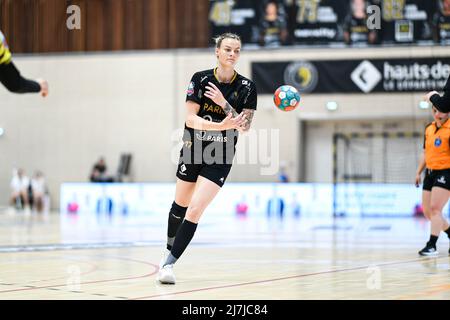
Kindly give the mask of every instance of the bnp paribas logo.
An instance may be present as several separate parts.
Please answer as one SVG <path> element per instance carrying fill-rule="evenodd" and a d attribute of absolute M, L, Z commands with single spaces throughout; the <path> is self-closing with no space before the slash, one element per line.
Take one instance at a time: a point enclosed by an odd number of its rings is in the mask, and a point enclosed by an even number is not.
<path fill-rule="evenodd" d="M 374 88 L 382 79 L 382 75 L 378 69 L 370 62 L 365 60 L 351 73 L 351 79 L 363 92 L 367 93 L 371 92 Z"/>

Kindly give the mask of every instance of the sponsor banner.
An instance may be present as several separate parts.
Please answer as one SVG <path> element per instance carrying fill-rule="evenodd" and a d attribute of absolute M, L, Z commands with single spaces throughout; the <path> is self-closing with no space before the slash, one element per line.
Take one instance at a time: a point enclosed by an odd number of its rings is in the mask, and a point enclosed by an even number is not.
<path fill-rule="evenodd" d="M 338 184 L 336 189 L 329 183 L 226 183 L 220 193 L 207 208 L 207 216 L 216 217 L 233 215 L 266 216 L 296 216 L 320 218 L 328 218 L 333 216 L 333 202 L 336 198 L 336 208 L 338 213 L 343 213 L 348 216 L 412 216 L 420 210 L 421 196 L 422 190 L 409 184 Z M 60 212 L 70 216 L 89 217 L 95 220 L 113 216 L 118 217 L 131 215 L 137 217 L 147 217 L 152 216 L 156 218 L 167 215 L 173 200 L 175 189 L 175 183 L 96 184 L 86 183 L 65 183 L 61 186 Z M 448 203 L 444 209 L 445 214 L 449 212 Z"/>
<path fill-rule="evenodd" d="M 349 2 L 344 0 L 324 0 L 320 1 L 293 1 L 291 6 L 286 6 L 290 19 L 289 30 L 294 44 L 320 44 L 336 42 L 343 42 L 343 35 L 341 26 L 346 16 L 349 12 Z"/>
<path fill-rule="evenodd" d="M 276 34 L 283 29 L 289 35 L 284 39 L 280 39 L 281 45 L 342 43 L 346 42 L 345 32 L 354 33 L 357 38 L 359 33 L 361 38 L 366 39 L 360 33 L 369 33 L 367 21 L 380 22 L 376 28 L 371 27 L 376 33 L 376 39 L 369 44 L 378 44 L 382 43 L 395 44 L 422 42 L 439 41 L 450 38 L 445 34 L 439 38 L 433 36 L 442 31 L 446 32 L 447 27 L 441 23 L 447 17 L 443 12 L 442 0 L 366 0 L 362 8 L 356 3 L 352 5 L 352 0 L 274 0 L 278 3 L 277 10 L 277 23 L 271 23 L 265 20 L 266 12 L 272 10 L 266 6 L 269 1 L 239 0 L 210 0 L 209 20 L 211 33 L 213 37 L 225 32 L 233 32 L 241 35 L 244 43 L 260 44 L 264 33 Z M 368 10 L 368 6 L 376 6 L 377 10 Z M 366 13 L 366 18 L 355 18 L 360 15 Z M 368 42 L 359 40 L 355 42 L 361 43 Z M 378 16 L 372 16 L 375 11 Z"/>
<path fill-rule="evenodd" d="M 209 15 L 210 29 L 212 33 L 212 38 L 226 32 L 232 32 L 240 35 L 243 43 L 256 43 L 258 40 L 258 32 L 257 27 L 260 14 L 260 5 L 258 5 L 252 0 L 225 1 L 221 0 L 210 0 L 210 6 Z"/>
<path fill-rule="evenodd" d="M 450 74 L 450 57 L 441 57 L 437 58 L 413 59 L 378 59 L 356 60 L 332 60 L 310 61 L 278 62 L 252 62 L 252 77 L 256 84 L 258 93 L 272 94 L 281 84 L 287 84 L 295 87 L 302 93 L 350 93 L 401 92 L 426 92 L 443 88 Z"/>

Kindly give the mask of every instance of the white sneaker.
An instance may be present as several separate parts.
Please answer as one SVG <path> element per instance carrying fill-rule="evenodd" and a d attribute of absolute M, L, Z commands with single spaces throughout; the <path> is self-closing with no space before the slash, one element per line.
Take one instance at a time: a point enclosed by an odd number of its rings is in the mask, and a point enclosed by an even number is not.
<path fill-rule="evenodd" d="M 159 269 L 162 269 L 163 266 L 166 261 L 168 256 L 169 256 L 170 252 L 168 249 L 165 249 L 163 253 L 163 255 L 160 261 L 159 265 Z"/>
<path fill-rule="evenodd" d="M 162 268 L 159 271 L 157 279 L 160 283 L 165 284 L 175 284 L 176 281 L 175 276 L 173 270 L 173 264 L 168 264 L 170 265 L 166 265 Z"/>

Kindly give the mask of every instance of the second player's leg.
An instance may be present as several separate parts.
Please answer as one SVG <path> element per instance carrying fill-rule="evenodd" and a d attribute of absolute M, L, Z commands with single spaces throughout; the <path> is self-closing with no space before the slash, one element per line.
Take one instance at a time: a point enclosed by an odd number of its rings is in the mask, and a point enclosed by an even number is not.
<path fill-rule="evenodd" d="M 16 206 L 17 198 L 20 197 L 20 194 L 16 192 L 15 192 L 11 195 L 10 199 L 10 203 L 12 207 L 15 207 Z"/>
<path fill-rule="evenodd" d="M 423 190 L 422 195 L 422 204 L 424 216 L 425 216 L 427 220 L 430 220 L 431 218 L 431 210 L 430 206 L 431 202 L 431 191 L 425 190 Z"/>
<path fill-rule="evenodd" d="M 442 213 L 443 208 L 447 202 L 450 196 L 450 191 L 446 189 L 439 187 L 433 187 L 431 193 L 430 206 L 431 220 L 430 218 L 431 224 L 431 234 L 438 236 L 442 230 L 447 230 L 449 226 L 448 222 L 443 218 Z"/>
<path fill-rule="evenodd" d="M 450 191 L 444 188 L 438 187 L 433 187 L 431 191 L 430 206 L 430 211 L 431 233 L 430 238 L 425 247 L 419 253 L 420 255 L 427 256 L 435 256 L 439 253 L 436 248 L 436 244 L 439 237 L 441 231 L 446 232 L 450 237 L 450 230 L 448 226 L 448 222 L 443 218 L 442 214 L 442 210 L 448 200 L 450 196 Z"/>

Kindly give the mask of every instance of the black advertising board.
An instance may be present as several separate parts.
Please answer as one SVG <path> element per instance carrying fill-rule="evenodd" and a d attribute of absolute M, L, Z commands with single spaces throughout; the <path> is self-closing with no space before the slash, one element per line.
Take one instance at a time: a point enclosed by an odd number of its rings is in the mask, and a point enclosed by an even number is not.
<path fill-rule="evenodd" d="M 367 93 L 390 92 L 425 92 L 442 88 L 450 74 L 450 57 L 438 57 L 440 58 L 402 59 L 329 60 L 277 62 L 252 62 L 252 77 L 260 94 L 272 94 L 281 84 L 288 84 L 297 88 L 300 92 L 323 93 Z"/>

